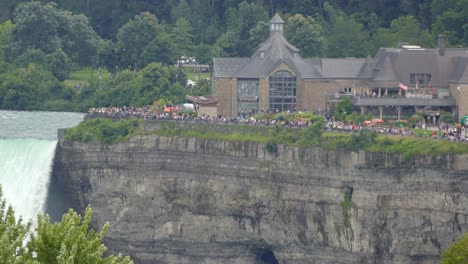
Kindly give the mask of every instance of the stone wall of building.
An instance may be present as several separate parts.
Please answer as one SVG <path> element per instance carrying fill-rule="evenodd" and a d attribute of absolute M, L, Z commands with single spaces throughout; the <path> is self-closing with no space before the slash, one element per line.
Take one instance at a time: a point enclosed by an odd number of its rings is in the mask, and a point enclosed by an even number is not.
<path fill-rule="evenodd" d="M 217 94 L 216 94 L 218 101 L 218 114 L 224 116 L 232 116 L 233 110 L 237 108 L 236 95 L 237 91 L 236 86 L 237 81 L 233 78 L 217 78 L 216 82 L 217 90 Z"/>
<path fill-rule="evenodd" d="M 455 98 L 457 106 L 458 106 L 457 111 L 458 118 L 457 122 L 460 122 L 460 118 L 466 115 L 468 115 L 468 84 L 461 84 L 451 83 L 449 88 L 451 96 Z M 460 89 L 457 88 L 460 87 Z"/>
<path fill-rule="evenodd" d="M 302 103 L 298 110 L 317 111 L 323 111 L 327 109 L 327 96 L 331 94 L 343 92 L 345 87 L 352 87 L 355 82 L 354 80 L 341 80 L 319 79 L 305 79 L 307 80 L 302 80 L 303 84 L 302 99 L 301 98 Z"/>
<path fill-rule="evenodd" d="M 259 82 L 259 104 L 260 112 L 263 108 L 263 110 L 267 110 L 269 107 L 269 80 L 267 79 L 260 79 Z"/>

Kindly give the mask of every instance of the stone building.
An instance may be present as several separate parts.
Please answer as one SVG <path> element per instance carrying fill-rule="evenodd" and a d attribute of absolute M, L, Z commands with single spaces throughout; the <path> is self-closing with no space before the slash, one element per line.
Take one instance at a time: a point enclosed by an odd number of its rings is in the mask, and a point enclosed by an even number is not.
<path fill-rule="evenodd" d="M 225 116 L 234 116 L 242 112 L 249 113 L 303 110 L 324 113 L 332 110 L 334 104 L 344 96 L 349 96 L 357 110 L 364 114 L 371 112 L 376 115 L 385 116 L 399 116 L 403 114 L 410 114 L 418 111 L 443 110 L 452 112 L 460 117 L 468 113 L 468 49 L 445 48 L 445 37 L 440 36 L 438 48 L 424 48 L 402 44 L 397 48 L 380 48 L 375 57 L 359 58 L 304 58 L 299 54 L 299 50 L 287 41 L 283 34 L 284 22 L 277 13 L 269 23 L 270 34 L 250 58 L 213 58 L 212 87 L 213 94 L 218 100 L 217 114 Z"/>

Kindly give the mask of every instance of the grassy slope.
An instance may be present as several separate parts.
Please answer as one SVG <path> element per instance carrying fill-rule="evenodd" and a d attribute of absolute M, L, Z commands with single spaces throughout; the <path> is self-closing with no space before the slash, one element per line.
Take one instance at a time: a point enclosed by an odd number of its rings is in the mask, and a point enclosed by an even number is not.
<path fill-rule="evenodd" d="M 192 73 L 193 69 L 188 67 L 184 67 L 184 71 L 187 77 L 187 79 L 189 79 L 193 81 L 197 82 L 202 79 L 210 78 L 210 73 L 201 73 L 193 72 Z"/>
<path fill-rule="evenodd" d="M 69 78 L 64 81 L 64 84 L 69 87 L 74 87 L 78 84 L 82 84 L 89 83 L 90 80 L 97 80 L 98 78 L 98 69 L 84 68 L 85 69 L 78 70 L 70 74 Z M 109 74 L 107 70 L 103 69 L 101 74 L 102 76 L 102 80 L 106 80 L 109 78 Z"/>

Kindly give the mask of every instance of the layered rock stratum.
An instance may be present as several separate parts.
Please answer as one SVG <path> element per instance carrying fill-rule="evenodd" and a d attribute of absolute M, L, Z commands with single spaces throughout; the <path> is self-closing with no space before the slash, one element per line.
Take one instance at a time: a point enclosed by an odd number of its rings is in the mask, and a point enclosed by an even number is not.
<path fill-rule="evenodd" d="M 111 251 L 131 255 L 135 263 L 200 264 L 228 263 L 239 264 L 256 263 L 438 263 L 441 253 L 463 232 L 468 232 L 468 156 L 423 157 L 407 160 L 396 154 L 336 151 L 278 145 L 277 153 L 269 153 L 263 143 L 222 141 L 218 140 L 147 135 L 133 137 L 128 142 L 112 145 L 93 143 L 87 144 L 60 140 L 57 148 L 50 191 L 66 200 L 78 211 L 83 211 L 88 204 L 92 205 L 96 227 L 108 222 L 112 225 L 105 241 Z"/>

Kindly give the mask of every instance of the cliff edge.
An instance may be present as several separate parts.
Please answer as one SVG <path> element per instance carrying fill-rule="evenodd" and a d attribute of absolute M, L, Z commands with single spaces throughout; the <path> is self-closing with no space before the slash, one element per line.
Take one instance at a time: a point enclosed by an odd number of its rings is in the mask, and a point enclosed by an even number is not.
<path fill-rule="evenodd" d="M 441 254 L 462 232 L 468 232 L 468 156 L 427 157 L 406 161 L 398 155 L 378 153 L 327 151 L 317 148 L 278 146 L 277 154 L 267 152 L 263 143 L 251 142 L 235 142 L 190 138 L 151 136 L 135 136 L 126 143 L 109 145 L 60 141 L 57 147 L 50 189 L 52 193 L 66 199 L 76 210 L 81 211 L 89 204 L 93 206 L 95 225 L 101 226 L 108 221 L 112 225 L 105 241 L 111 251 L 128 254 L 138 263 L 196 264 L 221 263 L 247 264 L 276 263 L 438 263 Z"/>

